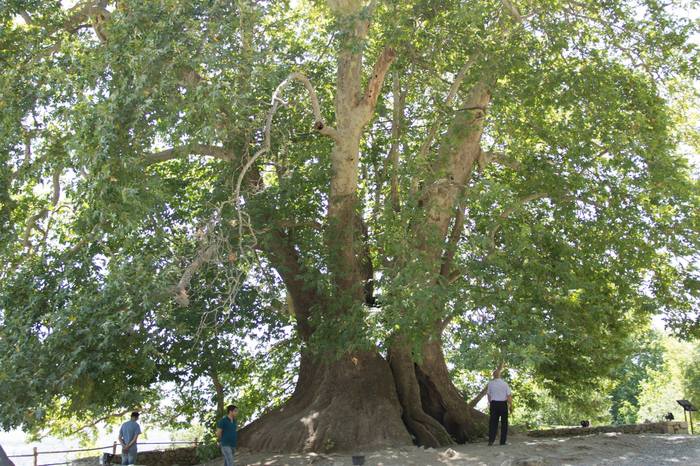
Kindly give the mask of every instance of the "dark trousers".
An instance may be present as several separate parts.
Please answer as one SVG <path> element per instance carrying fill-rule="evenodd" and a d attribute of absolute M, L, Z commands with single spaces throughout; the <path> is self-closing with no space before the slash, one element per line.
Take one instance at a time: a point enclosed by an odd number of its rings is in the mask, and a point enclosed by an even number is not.
<path fill-rule="evenodd" d="M 506 442 L 508 426 L 508 407 L 506 401 L 491 401 L 490 404 L 489 437 L 489 444 L 494 443 L 498 427 L 499 420 L 500 418 L 501 423 L 500 444 L 505 444 Z"/>

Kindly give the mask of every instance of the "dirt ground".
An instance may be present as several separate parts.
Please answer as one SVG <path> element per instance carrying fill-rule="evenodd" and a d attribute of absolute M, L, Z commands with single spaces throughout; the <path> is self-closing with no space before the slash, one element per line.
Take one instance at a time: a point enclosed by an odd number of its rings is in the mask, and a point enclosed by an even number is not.
<path fill-rule="evenodd" d="M 236 466 L 296 466 L 307 465 L 330 466 L 353 466 L 352 455 L 364 455 L 366 466 L 425 466 L 490 465 L 505 466 L 577 465 L 614 465 L 655 466 L 659 465 L 700 466 L 700 436 L 648 434 L 611 434 L 603 434 L 556 438 L 533 438 L 522 435 L 516 435 L 509 439 L 509 445 L 488 447 L 486 442 L 454 446 L 450 448 L 426 449 L 411 446 L 367 452 L 358 451 L 351 454 L 285 454 L 252 454 L 241 451 L 236 453 Z M 206 466 L 222 466 L 223 460 L 209 462 Z"/>

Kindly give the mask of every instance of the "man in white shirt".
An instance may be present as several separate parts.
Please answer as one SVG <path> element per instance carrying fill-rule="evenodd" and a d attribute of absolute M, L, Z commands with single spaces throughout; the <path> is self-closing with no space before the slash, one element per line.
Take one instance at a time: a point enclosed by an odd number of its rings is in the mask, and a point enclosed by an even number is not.
<path fill-rule="evenodd" d="M 493 371 L 493 379 L 488 383 L 487 390 L 487 395 L 489 403 L 490 416 L 489 427 L 489 445 L 493 445 L 495 440 L 498 427 L 499 419 L 501 423 L 500 444 L 505 446 L 507 436 L 509 411 L 512 411 L 512 393 L 510 388 L 506 382 L 501 379 L 500 374 L 500 369 Z"/>

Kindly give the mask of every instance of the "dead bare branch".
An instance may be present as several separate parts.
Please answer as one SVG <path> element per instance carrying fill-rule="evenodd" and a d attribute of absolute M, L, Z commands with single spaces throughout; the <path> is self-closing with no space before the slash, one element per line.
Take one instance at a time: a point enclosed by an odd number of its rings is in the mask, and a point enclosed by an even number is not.
<path fill-rule="evenodd" d="M 215 246 L 211 245 L 207 245 L 198 251 L 197 255 L 190 265 L 186 267 L 175 289 L 175 300 L 180 306 L 185 307 L 189 305 L 189 297 L 187 291 L 190 285 L 191 280 L 194 275 L 200 268 L 211 260 L 216 250 Z"/>

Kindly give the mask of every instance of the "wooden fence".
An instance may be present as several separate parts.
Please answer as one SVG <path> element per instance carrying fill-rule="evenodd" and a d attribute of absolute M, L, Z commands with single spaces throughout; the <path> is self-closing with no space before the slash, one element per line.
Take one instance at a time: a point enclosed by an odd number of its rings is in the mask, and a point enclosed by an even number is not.
<path fill-rule="evenodd" d="M 51 463 L 39 464 L 38 459 L 40 454 L 48 455 L 53 454 L 61 454 L 77 452 L 98 451 L 111 450 L 112 455 L 116 454 L 118 444 L 115 442 L 110 446 L 89 448 L 83 449 L 66 450 L 46 451 L 39 451 L 37 447 L 33 447 L 33 453 L 27 454 L 8 455 L 9 458 L 20 458 L 33 457 L 33 466 L 54 466 L 70 464 L 73 461 L 69 461 L 57 463 Z M 198 446 L 199 444 L 198 439 L 193 441 L 158 442 L 138 442 L 138 446 L 145 445 L 175 445 L 182 444 Z"/>

